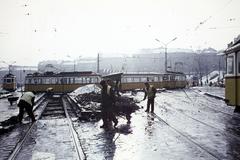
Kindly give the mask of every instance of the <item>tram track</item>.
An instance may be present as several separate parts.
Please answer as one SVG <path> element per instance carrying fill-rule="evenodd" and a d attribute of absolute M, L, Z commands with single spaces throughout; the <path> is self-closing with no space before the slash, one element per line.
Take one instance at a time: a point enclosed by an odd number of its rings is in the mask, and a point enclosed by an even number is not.
<path fill-rule="evenodd" d="M 78 156 L 75 157 L 80 160 L 85 160 L 86 158 L 80 143 L 79 137 L 78 137 L 71 119 L 71 117 L 68 112 L 74 108 L 72 108 L 70 103 L 64 95 L 64 97 L 60 96 L 54 96 L 50 97 L 49 97 L 44 100 L 40 101 L 39 100 L 38 106 L 35 107 L 35 111 L 39 111 L 38 115 L 36 118 L 37 120 L 54 119 L 58 119 L 58 118 L 62 119 L 66 119 L 69 132 L 71 135 L 72 145 L 73 145 L 75 149 L 73 154 Z M 30 136 L 31 132 L 35 132 L 33 130 L 37 124 L 38 120 L 37 122 L 32 123 L 28 129 L 17 144 L 14 149 L 10 155 L 7 159 L 10 160 L 16 159 L 21 152 L 22 148 L 24 148 L 26 143 L 26 140 L 30 138 Z"/>
<path fill-rule="evenodd" d="M 208 107 L 208 108 L 217 112 L 223 113 L 224 114 L 228 116 L 231 116 L 232 118 L 233 115 L 229 113 L 222 111 L 221 110 L 210 107 L 207 105 L 205 106 Z M 191 89 L 193 92 L 202 97 L 208 101 L 212 102 L 210 103 L 215 103 L 209 99 L 211 99 L 212 98 L 208 98 L 204 95 L 203 95 L 196 91 L 192 89 Z M 190 101 L 194 103 L 194 100 L 193 102 L 192 98 L 189 97 L 184 89 L 183 90 L 183 91 L 187 96 Z"/>
<path fill-rule="evenodd" d="M 237 139 L 240 143 L 240 137 L 238 135 L 228 132 L 226 134 L 226 131 L 222 129 L 215 127 L 206 123 L 191 116 L 189 116 L 189 115 L 182 112 L 175 108 L 172 108 L 175 110 L 179 113 L 189 118 L 202 124 L 209 127 L 219 131 L 220 133 L 226 136 L 232 136 L 230 137 Z M 157 102 L 155 102 L 157 105 L 165 110 L 167 110 L 165 109 L 169 107 L 164 106 L 164 107 Z"/>
<path fill-rule="evenodd" d="M 13 149 L 13 150 L 10 155 L 7 159 L 10 160 L 14 160 L 24 144 L 24 143 L 28 137 L 32 130 L 36 122 L 32 123 L 31 123 L 29 127 L 23 136 L 17 143 Z M 44 93 L 35 103 L 35 105 L 33 109 L 33 113 L 34 112 L 38 109 L 40 108 L 38 107 L 42 107 L 44 108 L 46 104 L 46 103 L 44 104 L 46 96 L 45 95 Z M 36 118 L 36 120 L 38 120 L 40 116 L 39 114 Z M 25 116 L 24 118 L 26 118 Z"/>
<path fill-rule="evenodd" d="M 240 117 L 238 115 L 227 113 L 218 109 L 216 109 L 212 107 L 211 107 L 208 105 L 204 105 L 204 107 L 206 107 L 215 112 L 218 113 L 218 112 L 221 113 L 227 118 L 227 117 L 231 119 L 234 118 L 236 120 L 240 121 Z M 198 95 L 199 95 L 208 101 L 209 101 L 213 104 L 215 104 L 215 102 L 211 100 L 213 98 L 209 97 L 207 99 L 207 97 L 194 90 L 191 89 L 192 91 Z M 185 90 L 183 90 L 185 94 L 186 94 L 188 98 L 193 104 L 194 107 L 194 104 L 197 102 L 193 100 L 191 100 L 193 99 L 189 97 Z M 234 135 L 238 136 L 239 138 L 239 135 L 233 134 Z"/>
<path fill-rule="evenodd" d="M 202 150 L 206 152 L 216 159 L 220 160 L 221 159 L 223 158 L 210 151 L 209 150 L 209 149 L 205 147 L 202 145 L 201 145 L 197 142 L 190 138 L 189 137 L 189 136 L 185 134 L 176 128 L 171 125 L 166 121 L 156 114 L 154 113 L 150 113 L 154 116 L 153 117 L 157 119 L 161 122 L 168 126 L 173 130 L 183 137 L 189 142 L 192 144 L 193 144 Z"/>

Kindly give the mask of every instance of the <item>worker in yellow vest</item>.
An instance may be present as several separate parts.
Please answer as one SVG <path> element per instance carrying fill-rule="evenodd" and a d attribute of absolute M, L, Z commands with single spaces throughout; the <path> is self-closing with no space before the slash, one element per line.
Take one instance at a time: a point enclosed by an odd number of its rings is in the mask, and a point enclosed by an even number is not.
<path fill-rule="evenodd" d="M 148 97 L 147 106 L 147 110 L 146 108 L 145 112 L 149 112 L 149 110 L 151 105 L 151 113 L 154 113 L 154 99 L 156 94 L 156 90 L 153 85 L 151 85 L 147 82 L 144 83 L 146 87 L 145 87 L 144 91 L 145 93 L 144 97 L 143 101 L 144 100 Z"/>

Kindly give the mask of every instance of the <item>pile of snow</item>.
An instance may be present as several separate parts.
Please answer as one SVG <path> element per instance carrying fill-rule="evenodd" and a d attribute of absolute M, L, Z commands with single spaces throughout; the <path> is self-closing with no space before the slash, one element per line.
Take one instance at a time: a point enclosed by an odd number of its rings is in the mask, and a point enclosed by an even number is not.
<path fill-rule="evenodd" d="M 213 83 L 217 83 L 219 78 L 219 71 L 214 71 L 210 73 L 209 72 L 208 76 L 206 76 L 202 77 L 202 80 L 204 84 L 207 82 L 208 79 L 208 83 L 212 82 Z M 220 81 L 224 76 L 224 71 L 220 71 Z"/>
<path fill-rule="evenodd" d="M 86 85 L 78 88 L 69 94 L 72 96 L 76 96 L 81 94 L 92 93 L 99 93 L 101 92 L 101 88 L 99 87 L 95 84 L 88 84 L 90 85 Z"/>

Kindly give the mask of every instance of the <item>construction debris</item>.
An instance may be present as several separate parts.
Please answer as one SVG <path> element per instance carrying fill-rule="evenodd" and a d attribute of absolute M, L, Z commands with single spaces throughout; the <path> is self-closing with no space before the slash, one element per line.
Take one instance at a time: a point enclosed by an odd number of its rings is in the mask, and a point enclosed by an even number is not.
<path fill-rule="evenodd" d="M 84 120 L 88 119 L 92 119 L 94 115 L 95 116 L 98 118 L 100 118 L 101 108 L 101 103 L 102 99 L 101 94 L 101 90 L 98 86 L 94 85 L 88 85 L 79 88 L 71 93 L 70 92 L 71 97 L 74 97 L 75 101 L 79 104 L 80 104 L 82 111 L 82 116 L 84 116 Z M 131 113 L 132 113 L 138 109 L 139 109 L 139 106 L 136 105 L 136 100 L 135 102 L 133 98 L 130 98 L 126 96 L 119 96 L 121 97 L 116 96 L 116 100 L 115 104 L 114 109 L 115 114 L 119 116 L 126 116 L 126 118 L 130 123 Z"/>

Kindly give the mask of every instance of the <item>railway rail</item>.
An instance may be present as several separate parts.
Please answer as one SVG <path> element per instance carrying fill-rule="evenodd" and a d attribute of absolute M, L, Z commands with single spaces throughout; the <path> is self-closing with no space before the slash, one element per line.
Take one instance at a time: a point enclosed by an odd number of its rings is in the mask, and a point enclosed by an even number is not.
<path fill-rule="evenodd" d="M 215 102 L 211 100 L 214 98 L 207 98 L 207 97 L 192 89 L 193 92 L 207 100 L 209 102 L 213 103 Z M 234 116 L 232 114 L 225 112 L 221 110 L 217 109 L 207 106 L 209 108 L 212 110 L 223 113 L 224 114 L 228 116 Z M 192 98 L 189 97 L 184 89 L 183 90 L 184 92 L 187 96 L 189 100 L 193 102 Z"/>
<path fill-rule="evenodd" d="M 223 159 L 221 157 L 217 155 L 210 151 L 208 151 L 210 150 L 192 139 L 187 135 L 182 132 L 173 126 L 171 125 L 166 121 L 156 114 L 155 113 L 151 113 L 153 117 L 157 119 L 161 122 L 168 126 L 173 130 L 183 137 L 189 142 L 192 144 L 193 144 L 199 148 L 203 150 L 209 154 L 216 159 L 221 160 L 219 159 Z"/>
<path fill-rule="evenodd" d="M 68 126 L 70 134 L 71 132 L 71 137 L 72 143 L 75 149 L 73 150 L 77 153 L 71 153 L 78 156 L 75 157 L 80 160 L 82 160 L 86 159 L 86 157 L 82 149 L 79 139 L 72 123 L 72 120 L 70 114 L 69 116 L 69 112 L 71 112 L 71 115 L 77 111 L 70 111 L 74 109 L 74 108 L 70 106 L 72 105 L 68 99 L 68 97 L 61 95 L 52 95 L 54 96 L 45 97 L 44 101 L 43 99 L 39 100 L 37 104 L 34 108 L 34 113 L 38 111 L 38 115 L 36 118 L 37 120 L 56 119 L 66 119 Z M 18 155 L 20 154 L 22 149 L 26 144 L 26 140 L 30 138 L 31 133 L 35 127 L 36 124 L 37 126 L 38 121 L 35 122 L 30 124 L 29 128 L 27 130 L 22 137 L 20 141 L 19 141 L 10 155 L 7 159 L 10 160 L 17 159 Z"/>
<path fill-rule="evenodd" d="M 173 107 L 171 108 L 164 106 L 155 101 L 155 104 L 161 108 L 165 109 L 163 110 L 169 109 L 173 109 L 178 113 L 183 115 L 197 122 L 209 127 L 217 130 L 222 134 L 228 136 L 232 136 L 230 137 L 235 138 L 239 141 L 240 141 L 240 137 L 239 136 L 235 134 L 230 132 L 226 132 L 226 130 L 213 126 L 207 123 L 202 121 L 187 114 L 181 111 L 180 111 L 177 109 Z M 193 100 L 192 103 L 194 103 Z"/>

